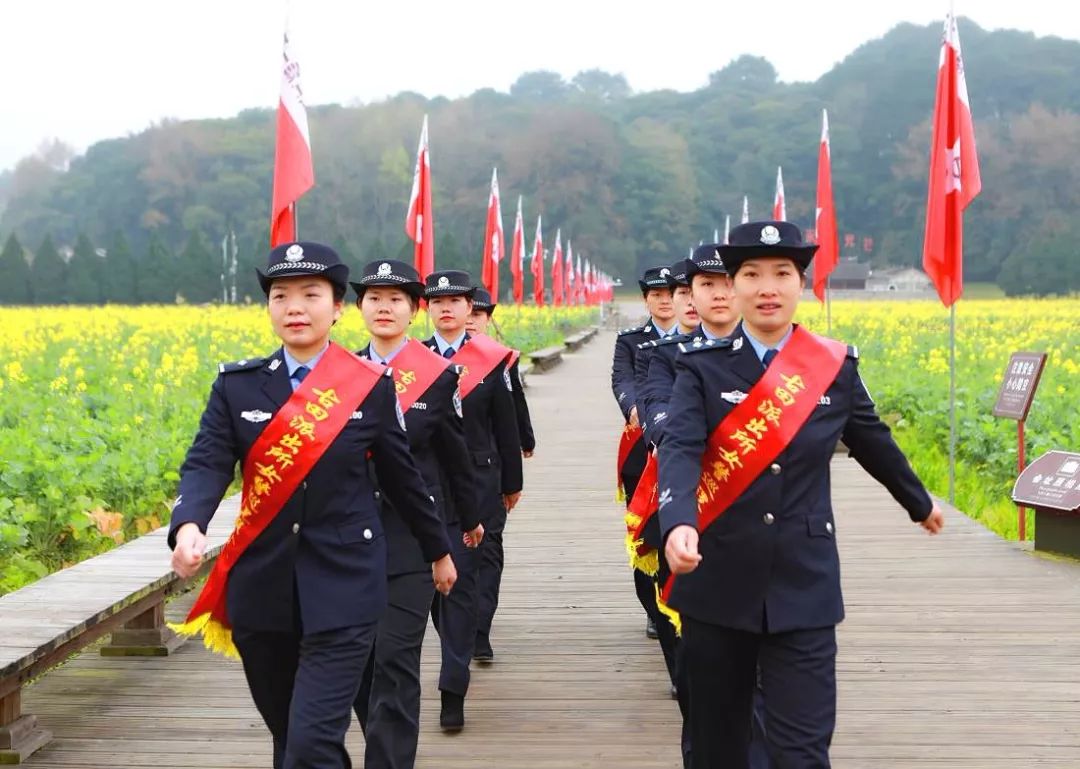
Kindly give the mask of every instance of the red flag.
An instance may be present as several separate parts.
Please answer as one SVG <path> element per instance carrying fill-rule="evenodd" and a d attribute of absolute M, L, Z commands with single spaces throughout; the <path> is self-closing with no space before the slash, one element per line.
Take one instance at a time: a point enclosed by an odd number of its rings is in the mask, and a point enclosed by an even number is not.
<path fill-rule="evenodd" d="M 822 131 L 819 149 L 816 201 L 815 229 L 817 242 L 819 246 L 813 260 L 813 291 L 820 301 L 824 301 L 828 277 L 838 264 L 839 256 L 839 247 L 831 177 L 831 148 L 828 127 L 827 111 L 823 109 Z"/>
<path fill-rule="evenodd" d="M 568 238 L 568 245 L 565 266 L 566 300 L 568 306 L 577 303 L 578 298 L 573 267 L 573 257 L 572 244 Z"/>
<path fill-rule="evenodd" d="M 963 288 L 962 261 L 962 212 L 981 190 L 981 179 L 976 151 L 973 126 L 956 19 L 951 14 L 946 18 L 938 71 L 929 175 L 927 210 L 923 259 L 923 268 L 934 283 L 941 301 L 949 307 L 961 296 Z"/>
<path fill-rule="evenodd" d="M 291 57 L 288 34 L 284 35 L 282 80 L 277 114 L 276 139 L 270 231 L 272 248 L 282 243 L 297 240 L 295 202 L 315 184 L 308 126 L 300 83 L 300 68 L 298 62 Z"/>
<path fill-rule="evenodd" d="M 428 141 L 428 118 L 424 116 L 418 148 L 415 174 L 405 224 L 406 235 L 415 242 L 414 257 L 414 266 L 423 281 L 434 269 L 435 262 L 430 159 Z"/>
<path fill-rule="evenodd" d="M 542 223 L 542 217 L 538 216 L 531 267 L 531 271 L 534 279 L 534 288 L 533 295 L 536 306 L 541 307 L 544 305 L 544 278 L 542 233 L 541 229 Z"/>
<path fill-rule="evenodd" d="M 502 258 L 504 243 L 504 234 L 501 216 L 501 209 L 496 170 L 493 169 L 486 224 L 482 270 L 482 284 L 489 292 L 493 301 L 498 302 L 499 264 Z"/>
<path fill-rule="evenodd" d="M 786 205 L 785 198 L 782 175 L 782 168 L 778 165 L 773 211 L 773 219 L 777 221 L 786 221 Z"/>
<path fill-rule="evenodd" d="M 551 276 L 552 280 L 553 301 L 553 305 L 557 307 L 562 305 L 564 300 L 564 290 L 565 282 L 563 274 L 562 248 L 561 245 L 561 227 L 557 232 L 553 255 Z"/>
<path fill-rule="evenodd" d="M 523 272 L 524 246 L 523 240 L 524 236 L 522 208 L 522 196 L 519 196 L 514 228 L 510 269 L 513 281 L 513 292 L 514 302 L 519 305 L 523 303 L 524 299 Z"/>
<path fill-rule="evenodd" d="M 575 283 L 579 302 L 584 300 L 584 282 L 581 258 L 579 255 L 576 261 Z"/>

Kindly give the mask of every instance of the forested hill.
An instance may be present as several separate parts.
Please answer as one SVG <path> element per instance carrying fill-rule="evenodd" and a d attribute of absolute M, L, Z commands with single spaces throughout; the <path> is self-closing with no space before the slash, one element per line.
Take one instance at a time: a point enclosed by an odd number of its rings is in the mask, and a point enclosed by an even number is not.
<path fill-rule="evenodd" d="M 847 251 L 879 264 L 919 265 L 930 126 L 941 28 L 903 25 L 858 49 L 815 83 L 782 83 L 767 60 L 745 56 L 708 75 L 708 83 L 695 92 L 633 92 L 621 75 L 583 71 L 569 82 L 550 72 L 525 73 L 506 93 L 487 89 L 455 101 L 404 93 L 384 102 L 354 107 L 331 105 L 308 107 L 318 187 L 301 200 L 298 217 L 302 235 L 337 243 L 354 264 L 399 253 L 406 244 L 403 223 L 422 115 L 429 113 L 438 265 L 478 269 L 491 168 L 497 165 L 508 239 L 518 195 L 522 195 L 529 244 L 538 214 L 543 214 L 545 244 L 553 244 L 556 226 L 580 254 L 628 281 L 645 262 L 672 261 L 723 226 L 725 213 L 737 223 L 743 194 L 749 195 L 751 217 L 769 215 L 777 164 L 783 166 L 789 218 L 805 226 L 811 223 L 822 107 L 830 112 L 834 182 L 841 233 L 856 236 Z M 219 242 L 231 226 L 239 237 L 243 276 L 265 255 L 273 153 L 274 111 L 260 108 L 229 119 L 164 123 L 131 137 L 100 142 L 68 164 L 62 146 L 28 159 L 0 177 L 0 238 L 15 234 L 30 253 L 42 242 L 104 248 L 159 278 L 164 274 L 190 301 L 216 285 Z M 1010 291 L 1077 290 L 1080 191 L 1080 43 L 1010 31 L 989 32 L 962 20 L 961 30 L 984 187 L 965 221 L 967 280 L 1000 280 Z M 206 288 L 184 288 L 212 272 Z M 258 293 L 252 280 L 240 292 Z"/>

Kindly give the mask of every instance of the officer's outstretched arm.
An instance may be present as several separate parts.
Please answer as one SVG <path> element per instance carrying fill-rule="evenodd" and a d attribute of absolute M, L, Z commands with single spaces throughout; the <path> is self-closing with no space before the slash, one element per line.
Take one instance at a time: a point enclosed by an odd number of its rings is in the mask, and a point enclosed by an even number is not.
<path fill-rule="evenodd" d="M 848 376 L 852 382 L 851 409 L 842 437 L 843 442 L 850 450 L 850 455 L 873 477 L 886 488 L 895 499 L 907 510 L 912 520 L 918 522 L 924 521 L 930 515 L 933 505 L 931 498 L 911 467 L 906 457 L 895 442 L 887 425 L 882 422 L 878 416 L 873 402 L 858 372 L 857 361 L 850 357 L 845 362 L 841 376 Z"/>
<path fill-rule="evenodd" d="M 708 430 L 704 383 L 699 370 L 680 355 L 675 364 L 676 376 L 668 406 L 667 433 L 659 452 L 659 509 L 661 532 L 664 537 L 675 527 L 681 525 L 697 526 L 697 487 L 702 471 L 702 460 L 706 445 Z"/>

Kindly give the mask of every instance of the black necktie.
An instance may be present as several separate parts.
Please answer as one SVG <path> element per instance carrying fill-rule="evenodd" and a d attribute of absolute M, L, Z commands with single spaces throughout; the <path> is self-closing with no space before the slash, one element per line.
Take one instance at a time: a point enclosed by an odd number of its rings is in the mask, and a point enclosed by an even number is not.
<path fill-rule="evenodd" d="M 454 355 L 455 351 L 453 347 L 449 347 L 443 352 L 443 357 L 447 359 L 451 359 Z"/>
<path fill-rule="evenodd" d="M 765 368 L 769 366 L 778 353 L 777 349 L 767 349 L 764 354 L 762 361 Z"/>
<path fill-rule="evenodd" d="M 291 378 L 297 381 L 298 384 L 302 382 L 306 376 L 310 373 L 310 369 L 307 366 L 301 365 L 293 373 Z"/>

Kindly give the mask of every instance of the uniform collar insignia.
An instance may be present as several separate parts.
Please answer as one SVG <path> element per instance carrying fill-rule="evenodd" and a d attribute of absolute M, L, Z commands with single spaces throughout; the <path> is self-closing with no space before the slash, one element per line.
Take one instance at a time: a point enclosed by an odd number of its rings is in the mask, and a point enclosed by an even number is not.
<path fill-rule="evenodd" d="M 695 348 L 699 348 L 702 347 L 702 341 L 699 337 L 698 339 L 695 339 L 692 346 Z"/>
<path fill-rule="evenodd" d="M 739 351 L 743 346 L 744 340 L 742 336 L 738 336 L 733 342 L 732 345 L 732 351 Z"/>
<path fill-rule="evenodd" d="M 652 331 L 652 329 L 650 325 L 646 325 L 643 330 L 644 333 L 648 333 Z"/>
<path fill-rule="evenodd" d="M 281 359 L 275 357 L 270 363 L 268 367 L 270 372 L 276 371 L 281 364 Z"/>

